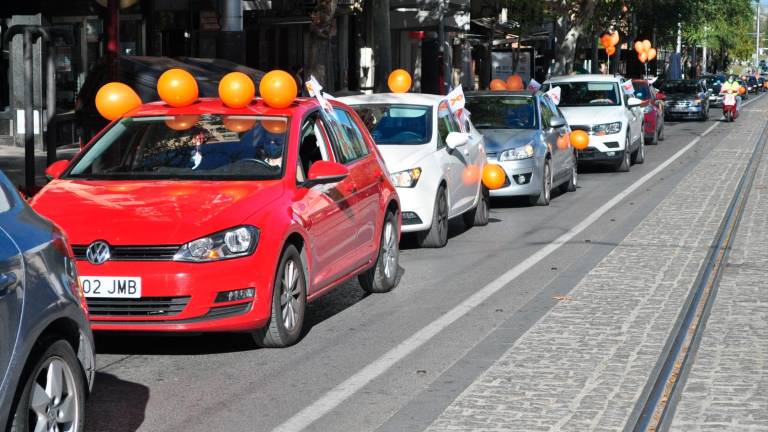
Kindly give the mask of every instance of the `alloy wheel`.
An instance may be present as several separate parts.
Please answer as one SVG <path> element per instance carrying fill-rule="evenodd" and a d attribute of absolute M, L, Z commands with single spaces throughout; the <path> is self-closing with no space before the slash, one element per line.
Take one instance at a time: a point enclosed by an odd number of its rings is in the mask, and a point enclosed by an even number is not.
<path fill-rule="evenodd" d="M 30 430 L 35 431 L 44 431 L 69 432 L 78 430 L 81 422 L 81 414 L 78 409 L 79 403 L 77 389 L 73 372 L 65 361 L 59 357 L 51 357 L 39 371 L 29 395 L 29 405 L 30 413 L 34 413 L 34 417 L 30 418 Z"/>
<path fill-rule="evenodd" d="M 283 275 L 281 282 L 281 290 L 280 299 L 282 319 L 284 326 L 287 331 L 293 331 L 299 320 L 300 307 L 299 302 L 302 290 L 300 284 L 304 283 L 301 279 L 296 260 L 290 259 L 285 263 Z"/>
<path fill-rule="evenodd" d="M 551 197 L 552 178 L 551 169 L 549 163 L 545 163 L 544 170 L 544 190 L 546 201 L 549 202 Z"/>
<path fill-rule="evenodd" d="M 383 252 L 382 257 L 384 261 L 384 274 L 387 279 L 392 278 L 397 270 L 398 244 L 396 237 L 396 231 L 391 221 L 387 221 L 384 230 Z"/>

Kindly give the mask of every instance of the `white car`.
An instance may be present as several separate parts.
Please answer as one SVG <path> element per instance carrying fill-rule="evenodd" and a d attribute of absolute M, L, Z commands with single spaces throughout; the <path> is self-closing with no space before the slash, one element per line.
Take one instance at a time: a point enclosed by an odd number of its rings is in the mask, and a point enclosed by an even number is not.
<path fill-rule="evenodd" d="M 578 152 L 579 162 L 609 162 L 619 171 L 629 171 L 631 164 L 644 162 L 645 148 L 643 136 L 643 126 L 644 114 L 640 106 L 642 101 L 626 93 L 622 87 L 627 82 L 623 77 L 611 75 L 575 75 L 551 78 L 544 83 L 542 90 L 546 91 L 554 87 L 561 87 L 561 93 L 559 106 L 572 130 L 583 130 L 590 134 L 589 148 Z"/>
<path fill-rule="evenodd" d="M 464 127 L 468 132 L 463 132 L 456 115 L 450 111 L 445 96 L 409 93 L 397 94 L 379 94 L 342 97 L 337 100 L 351 106 L 359 115 L 373 136 L 390 172 L 392 180 L 397 189 L 402 208 L 402 232 L 414 232 L 421 247 L 444 247 L 448 239 L 448 220 L 462 215 L 467 226 L 487 225 L 489 217 L 489 193 L 482 183 L 481 175 L 486 159 L 483 138 L 468 119 Z"/>

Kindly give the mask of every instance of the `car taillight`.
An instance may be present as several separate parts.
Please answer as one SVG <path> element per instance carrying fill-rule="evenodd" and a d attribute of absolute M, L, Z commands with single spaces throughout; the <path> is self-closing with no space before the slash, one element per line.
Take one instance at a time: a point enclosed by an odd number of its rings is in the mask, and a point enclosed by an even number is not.
<path fill-rule="evenodd" d="M 86 300 L 81 286 L 80 286 L 75 258 L 73 250 L 65 234 L 59 227 L 54 224 L 52 231 L 52 247 L 63 255 L 64 259 L 64 267 L 66 280 L 65 282 L 73 293 L 79 300 L 81 306 L 87 315 L 88 311 Z"/>

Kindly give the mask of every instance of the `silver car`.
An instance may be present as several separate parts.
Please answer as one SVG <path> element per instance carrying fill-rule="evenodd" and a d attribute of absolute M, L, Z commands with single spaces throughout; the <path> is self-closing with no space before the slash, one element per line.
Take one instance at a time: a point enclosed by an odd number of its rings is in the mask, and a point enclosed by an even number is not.
<path fill-rule="evenodd" d="M 74 256 L 64 234 L 51 222 L 39 216 L 24 202 L 4 175 L 0 171 L 0 429 L 15 431 L 83 431 L 84 425 L 85 399 L 90 390 L 95 371 L 93 341 L 82 294 L 78 285 Z"/>
<path fill-rule="evenodd" d="M 503 92 L 473 92 L 466 95 L 466 106 L 477 129 L 484 135 L 488 162 L 500 165 L 504 169 L 507 178 L 502 188 L 491 191 L 491 196 L 528 196 L 531 205 L 549 205 L 552 188 L 559 187 L 563 192 L 576 190 L 578 178 L 576 157 L 568 137 L 570 129 L 556 105 L 544 93 L 516 92 Z"/>

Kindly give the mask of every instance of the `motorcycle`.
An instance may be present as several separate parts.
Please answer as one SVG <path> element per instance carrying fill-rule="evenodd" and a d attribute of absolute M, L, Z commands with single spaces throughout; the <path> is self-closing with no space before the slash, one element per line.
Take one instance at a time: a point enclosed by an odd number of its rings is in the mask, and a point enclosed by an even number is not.
<path fill-rule="evenodd" d="M 727 122 L 732 122 L 738 117 L 739 113 L 737 102 L 737 93 L 732 90 L 721 92 L 724 94 L 723 105 L 723 114 Z"/>

